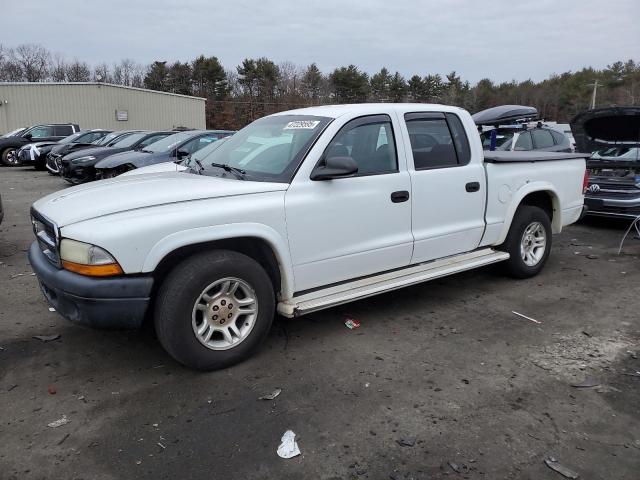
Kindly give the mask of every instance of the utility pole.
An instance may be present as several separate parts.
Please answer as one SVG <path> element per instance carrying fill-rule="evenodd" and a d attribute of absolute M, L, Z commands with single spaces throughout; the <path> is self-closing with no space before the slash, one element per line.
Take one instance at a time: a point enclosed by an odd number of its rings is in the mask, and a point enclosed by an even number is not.
<path fill-rule="evenodd" d="M 589 84 L 586 86 L 589 86 L 593 87 L 593 90 L 591 102 L 591 109 L 595 109 L 596 103 L 597 92 L 597 88 L 602 85 L 598 83 L 597 79 L 593 84 Z"/>

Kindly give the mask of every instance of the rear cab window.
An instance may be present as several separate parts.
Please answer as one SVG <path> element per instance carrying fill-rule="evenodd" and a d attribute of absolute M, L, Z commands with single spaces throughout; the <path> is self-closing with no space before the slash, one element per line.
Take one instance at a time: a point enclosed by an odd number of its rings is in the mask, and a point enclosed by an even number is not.
<path fill-rule="evenodd" d="M 554 142 L 553 138 L 551 134 L 548 130 L 538 128 L 531 131 L 535 148 L 538 149 L 553 147 L 554 146 Z"/>
<path fill-rule="evenodd" d="M 462 166 L 468 164 L 471 158 L 470 146 L 462 123 L 458 116 L 452 113 L 430 112 L 405 113 L 405 119 L 410 141 L 415 170 L 421 170 Z"/>
<path fill-rule="evenodd" d="M 61 136 L 65 137 L 73 134 L 74 130 L 72 126 L 70 125 L 57 125 L 53 127 L 54 135 L 55 136 Z"/>

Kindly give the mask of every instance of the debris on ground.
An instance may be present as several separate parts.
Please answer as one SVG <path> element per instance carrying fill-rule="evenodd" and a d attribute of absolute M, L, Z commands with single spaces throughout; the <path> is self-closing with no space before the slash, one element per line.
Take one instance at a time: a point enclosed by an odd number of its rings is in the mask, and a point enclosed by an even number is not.
<path fill-rule="evenodd" d="M 48 427 L 53 428 L 57 428 L 66 424 L 69 423 L 69 419 L 64 414 L 61 418 L 48 424 Z"/>
<path fill-rule="evenodd" d="M 599 258 L 598 255 L 593 254 L 590 254 L 586 255 L 586 258 L 589 259 L 597 259 Z"/>
<path fill-rule="evenodd" d="M 165 450 L 166 448 L 166 446 L 159 442 L 157 442 L 157 444 L 160 448 L 161 447 L 162 450 Z"/>
<path fill-rule="evenodd" d="M 56 311 L 55 308 L 51 307 L 49 307 L 49 311 L 51 312 L 55 312 Z"/>
<path fill-rule="evenodd" d="M 542 322 L 515 311 L 512 311 L 512 313 L 523 318 L 533 322 L 537 324 L 541 324 Z"/>
<path fill-rule="evenodd" d="M 297 443 L 295 440 L 295 434 L 292 430 L 288 430 L 282 435 L 281 442 L 277 450 L 277 454 L 282 458 L 287 459 L 292 458 L 301 454 Z"/>
<path fill-rule="evenodd" d="M 352 318 L 348 318 L 345 322 L 345 326 L 351 330 L 359 328 L 361 325 L 361 323 L 357 320 Z"/>
<path fill-rule="evenodd" d="M 599 386 L 600 384 L 598 381 L 592 378 L 588 378 L 583 381 L 583 382 L 576 384 L 572 384 L 571 386 L 575 388 L 589 388 Z"/>
<path fill-rule="evenodd" d="M 55 387 L 56 386 L 49 386 L 47 390 L 50 395 L 54 395 L 58 392 L 57 391 Z"/>
<path fill-rule="evenodd" d="M 282 391 L 282 389 L 280 388 L 276 388 L 274 391 L 269 394 L 259 397 L 259 400 L 273 400 L 277 397 L 279 396 Z"/>
<path fill-rule="evenodd" d="M 405 447 L 412 447 L 415 445 L 416 441 L 416 437 L 403 437 L 395 441 L 401 446 Z"/>
<path fill-rule="evenodd" d="M 44 343 L 57 340 L 61 338 L 61 334 L 54 334 L 52 335 L 36 335 L 31 338 L 33 338 L 41 341 Z"/>
<path fill-rule="evenodd" d="M 550 468 L 555 471 L 559 473 L 566 478 L 573 479 L 577 479 L 580 475 L 559 463 L 557 461 L 554 457 L 549 457 L 544 460 L 544 463 Z"/>
<path fill-rule="evenodd" d="M 33 273 L 18 273 L 20 274 L 15 274 L 10 277 L 10 279 L 13 279 L 24 276 L 34 276 L 37 274 Z"/>
<path fill-rule="evenodd" d="M 57 445 L 60 445 L 65 442 L 70 435 L 68 432 L 62 439 L 57 442 Z"/>
<path fill-rule="evenodd" d="M 447 463 L 451 469 L 455 471 L 457 473 L 461 473 L 462 471 L 461 467 L 457 464 L 453 462 L 449 461 Z"/>
<path fill-rule="evenodd" d="M 84 402 L 82 403 L 86 403 L 86 399 L 84 395 L 82 395 L 78 397 L 78 400 Z"/>
<path fill-rule="evenodd" d="M 17 387 L 19 386 L 16 384 L 11 384 L 13 385 L 9 385 L 8 389 L 7 387 L 7 392 L 9 392 L 16 388 Z"/>

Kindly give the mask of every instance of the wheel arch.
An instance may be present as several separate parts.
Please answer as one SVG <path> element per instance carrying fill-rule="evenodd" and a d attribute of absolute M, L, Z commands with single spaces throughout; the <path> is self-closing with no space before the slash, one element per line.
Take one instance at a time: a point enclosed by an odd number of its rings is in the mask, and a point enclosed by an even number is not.
<path fill-rule="evenodd" d="M 286 242 L 272 228 L 264 226 L 259 227 L 243 225 L 225 225 L 217 227 L 195 229 L 176 233 L 164 238 L 154 246 L 144 261 L 143 272 L 153 272 L 154 276 L 161 278 L 174 266 L 182 260 L 193 254 L 207 250 L 220 249 L 235 251 L 246 255 L 254 259 L 265 269 L 271 280 L 278 298 L 289 298 L 294 292 L 293 272 Z"/>
<path fill-rule="evenodd" d="M 533 182 L 527 184 L 516 192 L 505 215 L 505 221 L 496 244 L 500 244 L 504 242 L 507 236 L 517 210 L 522 205 L 536 206 L 542 208 L 549 216 L 552 228 L 552 233 L 560 233 L 562 229 L 562 221 L 561 206 L 559 196 L 553 185 L 546 182 Z"/>

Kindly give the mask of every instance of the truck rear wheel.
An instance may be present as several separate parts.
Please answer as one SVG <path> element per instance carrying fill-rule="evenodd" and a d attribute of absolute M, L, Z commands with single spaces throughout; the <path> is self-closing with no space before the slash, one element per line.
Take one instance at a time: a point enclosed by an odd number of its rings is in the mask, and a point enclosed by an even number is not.
<path fill-rule="evenodd" d="M 520 205 L 517 210 L 512 221 L 511 227 L 504 243 L 498 248 L 510 254 L 510 259 L 504 263 L 508 274 L 516 278 L 528 278 L 537 275 L 542 269 L 548 257 L 552 242 L 551 222 L 546 212 L 539 207 L 528 205 Z"/>
<path fill-rule="evenodd" d="M 254 353 L 269 332 L 275 314 L 275 294 L 269 276 L 257 262 L 248 256 L 233 251 L 219 250 L 189 257 L 174 268 L 158 290 L 155 308 L 155 326 L 160 343 L 171 356 L 184 365 L 199 370 L 215 370 L 243 361 Z"/>

